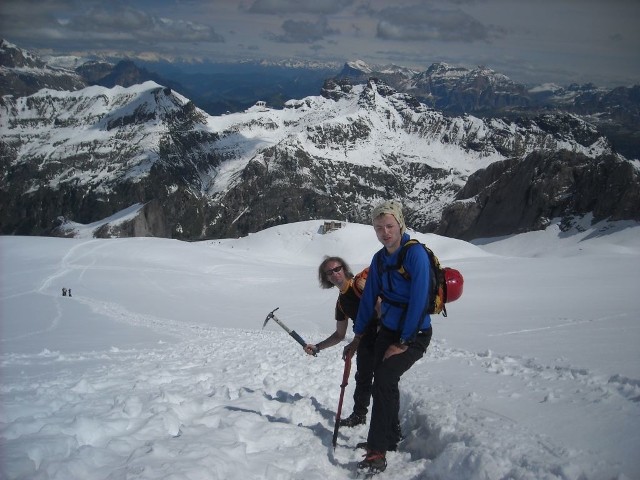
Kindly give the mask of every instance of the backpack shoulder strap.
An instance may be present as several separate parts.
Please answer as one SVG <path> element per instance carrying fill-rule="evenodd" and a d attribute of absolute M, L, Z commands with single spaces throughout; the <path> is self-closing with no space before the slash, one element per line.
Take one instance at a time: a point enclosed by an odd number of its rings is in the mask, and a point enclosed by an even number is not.
<path fill-rule="evenodd" d="M 410 279 L 410 276 L 404 267 L 404 258 L 405 260 L 407 249 L 415 245 L 423 245 L 426 249 L 426 245 L 423 244 L 416 239 L 410 239 L 400 247 L 400 251 L 398 255 L 397 261 L 395 265 L 391 267 L 384 268 L 382 258 L 382 253 L 383 249 L 379 250 L 375 255 L 378 270 L 378 274 L 381 276 L 384 271 L 390 271 L 395 270 L 399 272 L 406 280 Z"/>
<path fill-rule="evenodd" d="M 430 260 L 432 267 L 436 267 L 437 269 L 441 269 L 441 265 L 439 261 L 439 260 L 435 254 L 430 248 L 425 245 L 424 246 L 425 250 L 426 250 Z"/>
<path fill-rule="evenodd" d="M 398 261 L 395 268 L 405 279 L 409 279 L 410 277 L 408 273 L 404 267 L 404 260 L 406 256 L 407 250 L 411 247 L 415 245 L 425 245 L 415 239 L 410 239 L 402 246 L 398 256 Z"/>

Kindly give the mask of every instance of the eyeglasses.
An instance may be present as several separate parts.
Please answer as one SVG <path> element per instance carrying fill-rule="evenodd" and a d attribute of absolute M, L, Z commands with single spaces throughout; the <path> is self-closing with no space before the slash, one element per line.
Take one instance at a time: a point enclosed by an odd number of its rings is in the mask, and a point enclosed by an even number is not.
<path fill-rule="evenodd" d="M 331 276 L 332 274 L 340 272 L 343 268 L 343 266 L 341 265 L 325 271 L 326 276 Z"/>

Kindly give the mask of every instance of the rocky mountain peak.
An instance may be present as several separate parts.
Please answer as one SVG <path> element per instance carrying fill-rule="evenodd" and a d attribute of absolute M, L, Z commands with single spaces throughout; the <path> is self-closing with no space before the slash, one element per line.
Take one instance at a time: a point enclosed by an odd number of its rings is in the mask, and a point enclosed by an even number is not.
<path fill-rule="evenodd" d="M 365 62 L 361 60 L 356 60 L 352 61 L 346 62 L 340 75 L 348 76 L 350 74 L 355 74 L 360 75 L 365 74 L 369 74 L 373 72 L 373 69 Z"/>
<path fill-rule="evenodd" d="M 6 40 L 2 40 L 0 47 L 0 96 L 6 95 L 23 96 L 32 94 L 43 88 L 50 88 L 56 90 L 66 90 L 71 91 L 80 89 L 87 86 L 86 82 L 75 72 L 61 68 L 49 66 L 38 56 L 17 47 Z"/>
<path fill-rule="evenodd" d="M 468 74 L 469 70 L 466 68 L 458 66 L 452 66 L 443 62 L 437 62 L 430 65 L 428 69 L 424 72 L 417 75 L 422 78 L 439 78 L 458 79 L 463 77 Z"/>
<path fill-rule="evenodd" d="M 119 85 L 124 87 L 128 87 L 143 83 L 150 80 L 162 84 L 168 84 L 156 75 L 143 68 L 138 67 L 132 60 L 122 60 L 115 65 L 105 76 L 97 80 L 97 84 L 110 88 Z"/>
<path fill-rule="evenodd" d="M 7 68 L 28 68 L 45 69 L 47 66 L 44 61 L 40 59 L 37 55 L 22 49 L 4 39 L 0 39 L 0 65 Z"/>
<path fill-rule="evenodd" d="M 93 85 L 97 84 L 102 79 L 108 76 L 114 69 L 114 64 L 105 61 L 97 60 L 90 60 L 75 68 L 75 71 L 81 75 L 89 84 Z"/>

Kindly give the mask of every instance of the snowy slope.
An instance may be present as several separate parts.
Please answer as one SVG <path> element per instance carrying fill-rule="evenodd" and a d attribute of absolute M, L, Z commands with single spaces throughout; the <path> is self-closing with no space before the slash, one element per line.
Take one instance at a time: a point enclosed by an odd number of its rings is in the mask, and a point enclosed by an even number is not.
<path fill-rule="evenodd" d="M 356 270 L 366 264 L 379 245 L 370 226 L 352 224 L 326 235 L 319 234 L 320 220 L 280 226 L 242 238 L 193 243 L 147 238 L 100 240 L 0 236 L 1 371 L 0 401 L 1 477 L 9 479 L 344 479 L 363 453 L 350 448 L 366 437 L 367 428 L 341 429 L 335 452 L 331 440 L 343 366 L 340 346 L 322 352 L 317 358 L 306 356 L 296 342 L 273 322 L 261 329 L 267 313 L 278 306 L 278 318 L 311 342 L 320 341 L 334 331 L 333 310 L 337 291 L 319 289 L 315 271 L 324 254 L 342 254 Z M 431 235 L 413 234 L 432 246 L 444 264 L 459 268 L 465 275 L 465 295 L 449 307 L 449 318 L 434 317 L 434 340 L 424 356 L 401 381 L 401 422 L 406 438 L 388 458 L 389 468 L 379 479 L 522 479 L 619 480 L 640 478 L 640 411 L 638 266 L 640 247 L 638 226 L 617 225 L 566 234 L 551 230 L 472 244 Z M 353 372 L 342 412 L 350 413 Z M 61 296 L 62 287 L 72 288 L 72 297 Z"/>

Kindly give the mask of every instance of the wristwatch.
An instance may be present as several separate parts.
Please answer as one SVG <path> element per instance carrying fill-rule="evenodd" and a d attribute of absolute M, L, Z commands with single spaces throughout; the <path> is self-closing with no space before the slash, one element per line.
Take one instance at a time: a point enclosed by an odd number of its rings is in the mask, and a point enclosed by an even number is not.
<path fill-rule="evenodd" d="M 408 342 L 405 339 L 401 338 L 400 337 L 399 343 L 398 341 L 399 345 L 404 346 L 408 346 Z"/>

